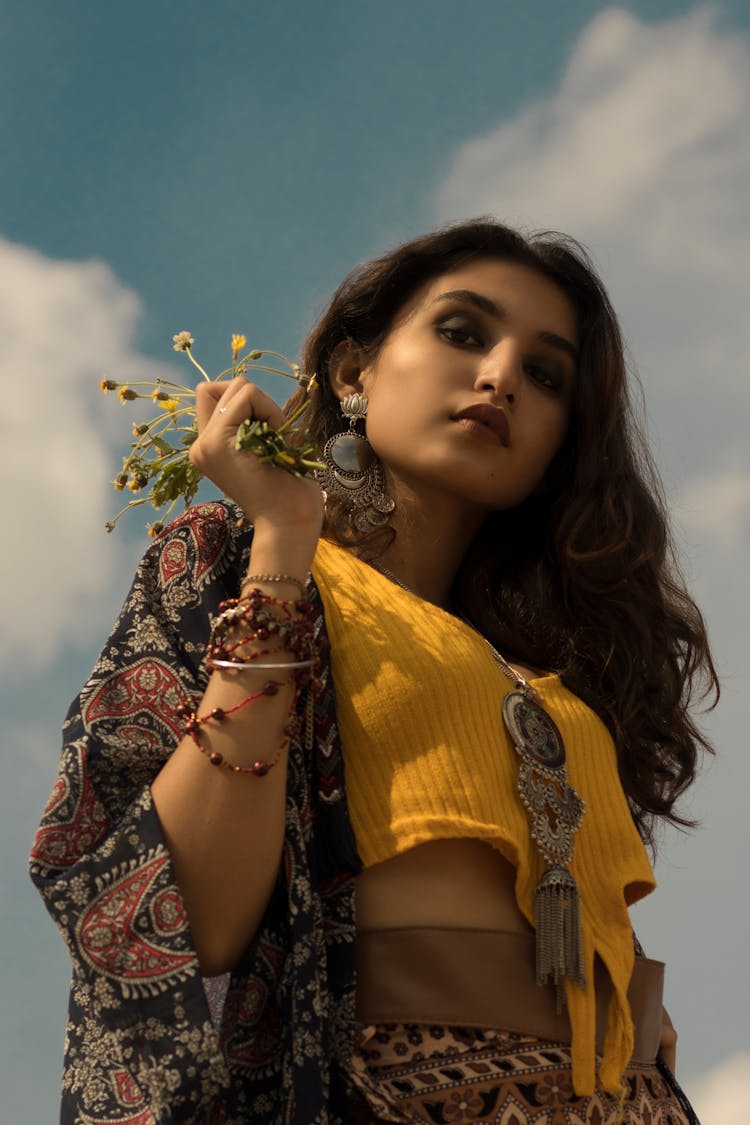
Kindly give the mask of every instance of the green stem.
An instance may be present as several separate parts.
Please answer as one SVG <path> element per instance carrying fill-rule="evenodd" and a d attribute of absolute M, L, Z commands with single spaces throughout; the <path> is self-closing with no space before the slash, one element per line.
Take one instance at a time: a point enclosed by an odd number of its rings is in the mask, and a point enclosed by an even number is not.
<path fill-rule="evenodd" d="M 269 349 L 251 349 L 251 351 L 260 351 L 263 356 L 267 355 L 276 357 L 289 366 L 293 368 L 295 365 L 283 354 Z M 294 374 L 288 377 L 295 378 Z"/>
<path fill-rule="evenodd" d="M 174 382 L 158 375 L 154 381 L 154 385 L 160 388 L 170 388 L 179 393 L 183 393 L 195 396 L 195 390 L 180 383 Z"/>
<path fill-rule="evenodd" d="M 176 419 L 183 416 L 188 415 L 194 416 L 195 412 L 192 405 L 184 406 L 172 411 L 164 410 L 151 421 L 155 425 L 161 422 L 163 424 L 159 432 L 160 433 L 174 425 Z"/>
<path fill-rule="evenodd" d="M 269 366 L 253 362 L 243 363 L 242 362 L 237 365 L 226 369 L 217 375 L 215 381 L 220 381 L 223 376 L 233 372 L 243 374 L 249 370 L 258 370 L 276 374 L 282 377 L 296 380 L 296 378 L 292 373 Z"/>
<path fill-rule="evenodd" d="M 159 522 L 166 524 L 177 503 L 177 497 L 171 501 L 168 507 L 164 512 L 159 514 Z M 158 507 L 156 510 L 158 511 Z"/>
<path fill-rule="evenodd" d="M 137 459 L 139 454 L 147 452 L 149 446 L 153 444 L 153 436 L 159 437 L 167 430 L 173 427 L 179 432 L 189 432 L 189 428 L 185 429 L 174 425 L 177 418 L 186 415 L 194 415 L 192 407 L 188 406 L 174 411 L 165 411 L 146 423 L 147 429 L 144 433 L 138 436 L 138 440 L 133 447 L 129 455 L 123 464 L 121 472 L 127 472 L 133 460 Z"/>
<path fill-rule="evenodd" d="M 146 387 L 164 387 L 168 386 L 173 388 L 179 393 L 184 395 L 195 396 L 194 390 L 181 384 L 173 383 L 160 377 L 153 380 L 149 380 L 127 381 L 117 385 L 120 387 L 126 387 L 131 388 L 143 386 Z M 150 395 L 141 395 L 138 397 L 150 397 Z"/>
<path fill-rule="evenodd" d="M 159 473 L 169 462 L 182 458 L 187 458 L 188 454 L 188 449 L 174 449 L 167 453 L 161 454 L 153 460 L 152 464 L 155 469 L 158 466 Z"/>
<path fill-rule="evenodd" d="M 308 408 L 310 404 L 310 398 L 304 400 L 292 415 L 281 425 L 277 431 L 280 434 L 286 431 Z"/>
<path fill-rule="evenodd" d="M 208 375 L 201 365 L 197 361 L 194 357 L 190 348 L 184 349 L 188 357 L 195 367 L 199 370 L 206 381 L 212 381 Z"/>

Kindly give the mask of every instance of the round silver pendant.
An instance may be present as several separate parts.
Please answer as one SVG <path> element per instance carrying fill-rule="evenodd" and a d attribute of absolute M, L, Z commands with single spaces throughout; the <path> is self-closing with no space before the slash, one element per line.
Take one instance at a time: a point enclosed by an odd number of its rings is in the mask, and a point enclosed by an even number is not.
<path fill-rule="evenodd" d="M 323 451 L 324 456 L 332 465 L 333 469 L 351 476 L 360 476 L 366 472 L 375 457 L 371 447 L 365 437 L 354 432 L 345 432 L 333 436 L 326 444 Z"/>
<path fill-rule="evenodd" d="M 561 735 L 551 716 L 537 703 L 519 691 L 511 691 L 503 700 L 503 719 L 512 740 L 519 750 L 528 754 L 540 765 L 549 769 L 559 769 L 566 764 L 566 749 Z"/>

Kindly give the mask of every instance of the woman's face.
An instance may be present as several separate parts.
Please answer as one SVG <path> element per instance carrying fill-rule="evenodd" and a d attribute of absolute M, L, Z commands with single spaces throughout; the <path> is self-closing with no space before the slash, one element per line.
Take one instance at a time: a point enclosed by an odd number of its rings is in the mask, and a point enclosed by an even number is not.
<path fill-rule="evenodd" d="M 429 281 L 401 311 L 376 359 L 360 372 L 360 384 L 369 401 L 366 430 L 369 440 L 385 467 L 392 488 L 402 482 L 416 496 L 438 492 L 485 511 L 508 509 L 522 502 L 538 487 L 567 430 L 577 364 L 578 326 L 573 306 L 559 286 L 528 267 L 496 259 L 480 259 Z"/>

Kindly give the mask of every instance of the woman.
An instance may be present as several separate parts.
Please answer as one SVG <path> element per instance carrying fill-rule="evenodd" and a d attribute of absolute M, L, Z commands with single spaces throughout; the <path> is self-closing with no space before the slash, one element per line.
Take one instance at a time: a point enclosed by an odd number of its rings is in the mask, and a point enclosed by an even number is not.
<path fill-rule="evenodd" d="M 296 478 L 233 448 L 237 426 L 248 417 L 280 426 L 285 415 L 261 389 L 241 379 L 198 386 L 198 436 L 190 458 L 230 499 L 192 509 L 166 529 L 147 552 L 114 633 L 68 718 L 61 772 L 35 844 L 31 871 L 71 949 L 74 964 L 62 1120 L 91 1122 L 687 1122 L 695 1118 L 669 1072 L 675 1038 L 661 1009 L 659 967 L 635 950 L 626 907 L 655 886 L 645 849 L 659 817 L 682 824 L 673 804 L 692 780 L 704 741 L 687 712 L 699 674 L 717 687 L 701 616 L 675 576 L 658 488 L 629 416 L 621 339 L 606 294 L 579 247 L 558 235 L 528 239 L 494 222 L 476 220 L 427 235 L 357 269 L 341 286 L 306 344 L 303 369 L 317 378 L 287 405 L 312 397 L 306 423 L 325 454 L 318 480 Z"/>

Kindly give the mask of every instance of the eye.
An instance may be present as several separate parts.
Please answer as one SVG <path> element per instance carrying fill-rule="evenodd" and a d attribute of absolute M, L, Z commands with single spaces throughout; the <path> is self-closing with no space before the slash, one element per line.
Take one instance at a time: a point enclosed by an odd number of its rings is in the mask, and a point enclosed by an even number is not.
<path fill-rule="evenodd" d="M 529 376 L 539 385 L 551 391 L 559 392 L 563 389 L 564 381 L 561 372 L 554 367 L 550 367 L 546 365 L 531 361 L 526 364 L 524 369 Z"/>
<path fill-rule="evenodd" d="M 464 317 L 454 316 L 439 322 L 436 328 L 438 335 L 449 343 L 460 346 L 470 346 L 483 347 L 483 340 L 475 325 Z"/>

